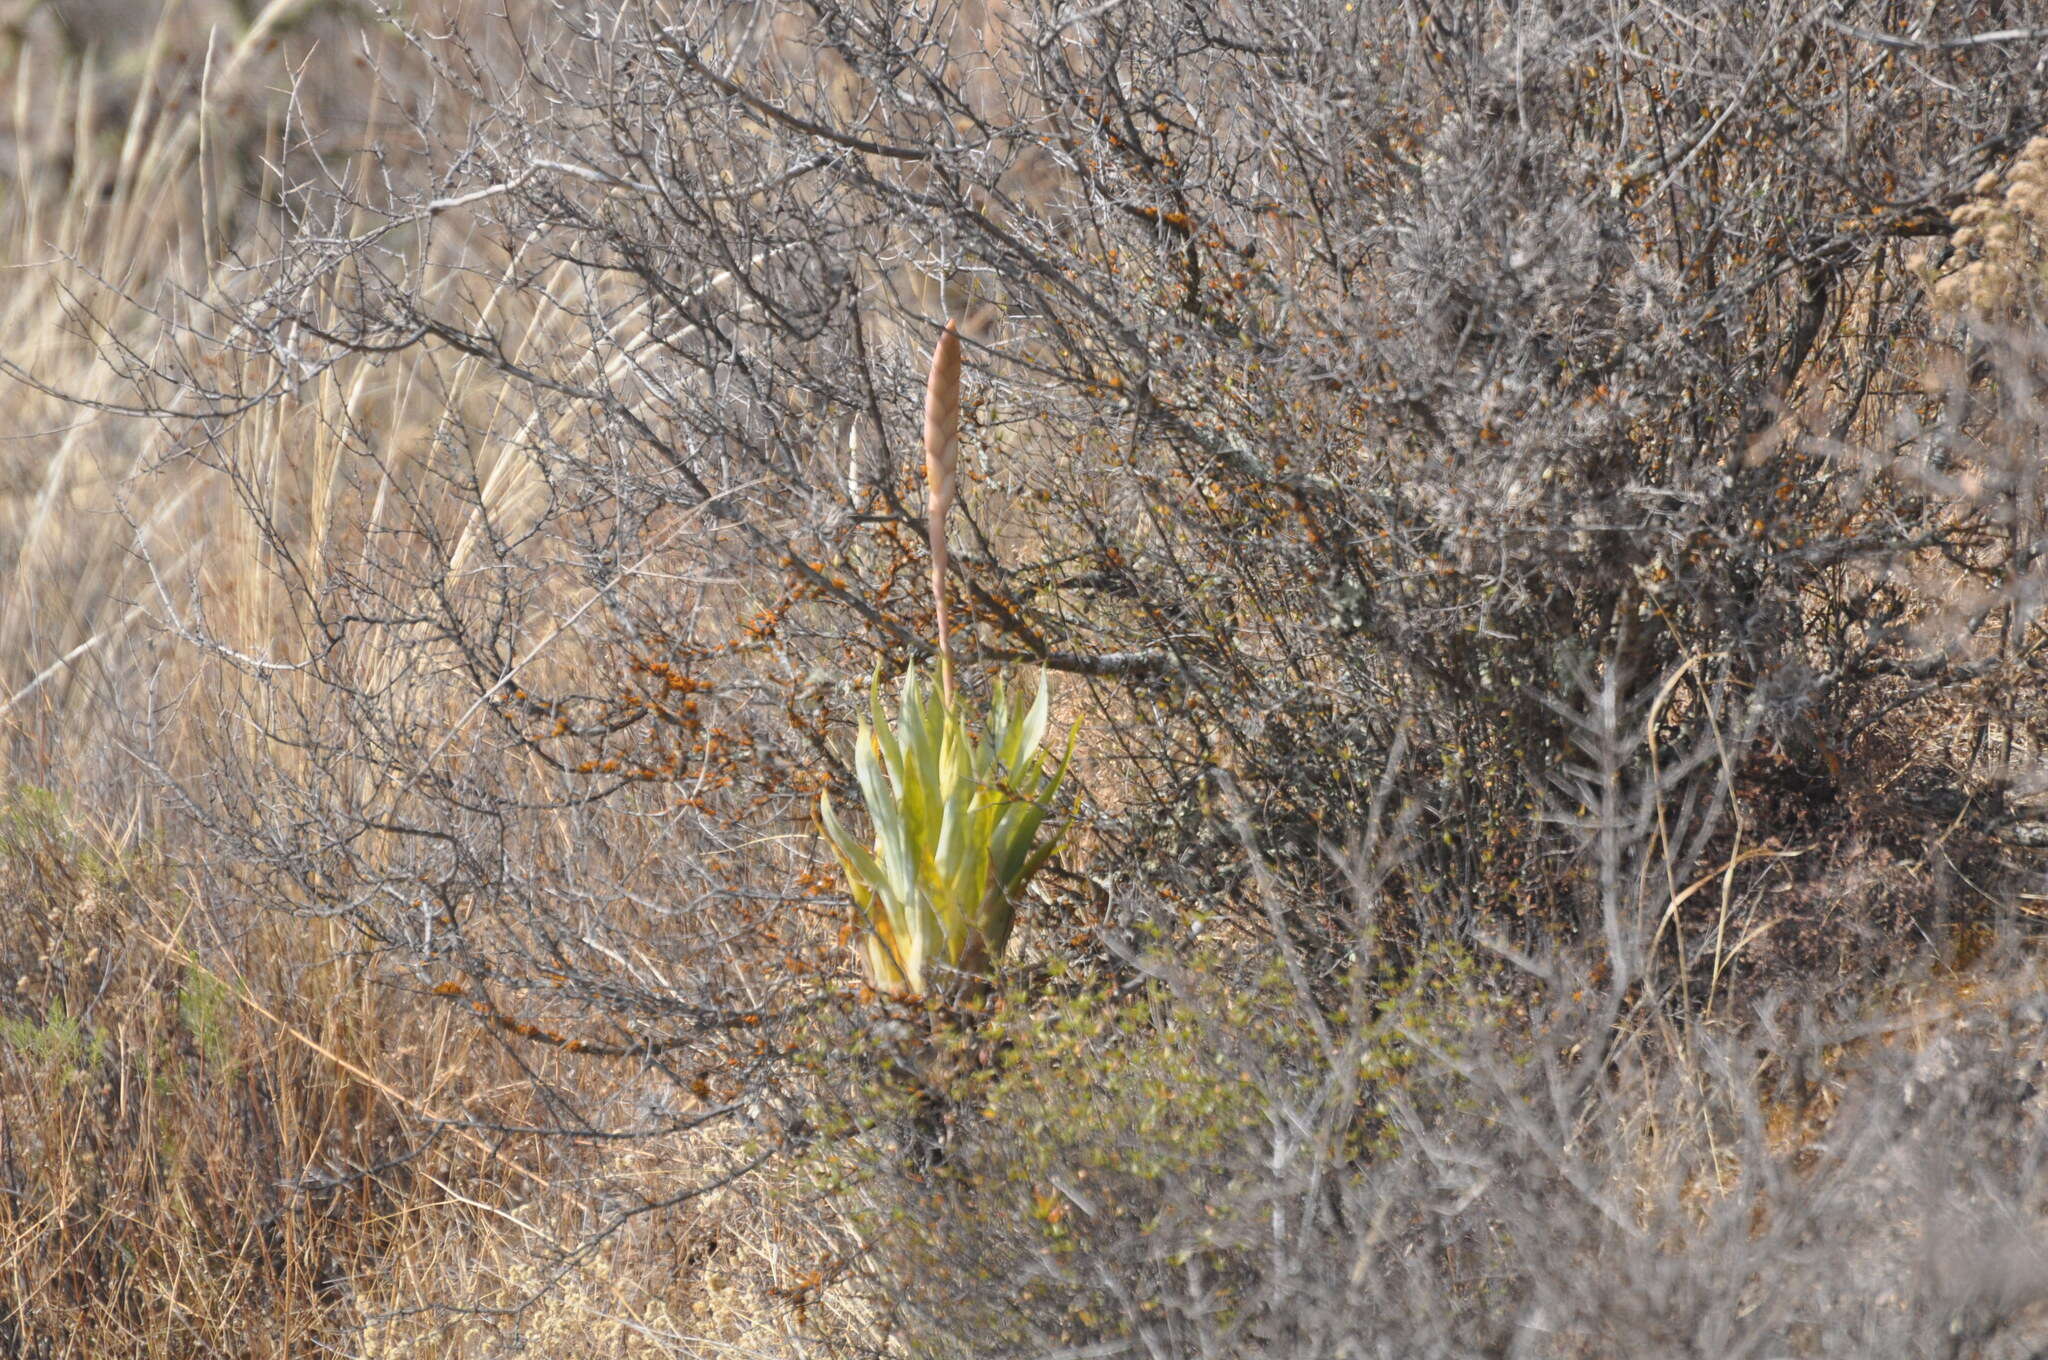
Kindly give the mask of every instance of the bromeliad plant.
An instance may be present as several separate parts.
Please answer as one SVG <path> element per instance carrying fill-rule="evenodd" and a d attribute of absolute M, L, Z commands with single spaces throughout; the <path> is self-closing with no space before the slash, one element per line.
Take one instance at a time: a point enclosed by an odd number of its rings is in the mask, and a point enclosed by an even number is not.
<path fill-rule="evenodd" d="M 905 677 L 895 727 L 884 710 L 879 671 L 870 687 L 869 717 L 860 724 L 855 753 L 856 776 L 874 831 L 872 846 L 862 844 L 836 817 L 828 794 L 820 797 L 820 818 L 865 924 L 864 957 L 875 988 L 900 997 L 925 996 L 933 985 L 976 986 L 1007 948 L 1021 891 L 1056 849 L 1060 830 L 1047 831 L 1071 760 L 1078 722 L 1056 766 L 1042 746 L 1048 720 L 1048 690 L 1043 672 L 1029 704 L 999 677 L 992 683 L 988 710 L 975 725 L 955 688 L 944 584 L 947 561 L 945 521 L 953 499 L 959 409 L 960 341 L 950 322 L 934 351 L 927 394 L 925 436 L 939 677 L 927 686 L 914 665 Z"/>

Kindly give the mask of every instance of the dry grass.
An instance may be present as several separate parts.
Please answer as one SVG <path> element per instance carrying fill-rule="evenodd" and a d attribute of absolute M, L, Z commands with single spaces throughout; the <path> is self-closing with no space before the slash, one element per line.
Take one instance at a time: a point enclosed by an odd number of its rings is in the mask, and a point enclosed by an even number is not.
<path fill-rule="evenodd" d="M 82 829 L 51 794 L 18 790 L 0 811 L 0 1183 L 0 1352 L 32 1356 L 288 1356 L 322 1346 L 365 1355 L 490 1355 L 527 1343 L 555 1356 L 784 1350 L 791 1311 L 775 1290 L 802 1274 L 763 1233 L 752 1191 L 743 1184 L 684 1212 L 620 1218 L 636 1190 L 651 1194 L 727 1152 L 703 1139 L 577 1140 L 541 1135 L 556 1116 L 536 1090 L 567 1092 L 621 1117 L 644 1094 L 628 1079 L 508 1047 L 439 997 L 378 983 L 342 931 L 264 917 L 232 932 L 150 847 L 107 829 Z"/>
<path fill-rule="evenodd" d="M 368 991 L 343 952 L 321 956 L 308 933 L 259 928 L 224 940 L 171 872 L 138 847 L 76 831 L 49 795 L 17 794 L 9 802 L 0 874 L 10 980 L 0 1043 L 0 1121 L 9 1194 L 0 1204 L 9 1349 L 26 1354 L 293 1354 L 348 1319 L 355 1280 L 435 1209 L 424 1179 L 470 1173 L 479 1153 L 440 1145 L 429 1158 L 405 1156 L 422 1134 L 416 1114 L 376 1073 L 398 1063 L 440 1082 L 467 1057 L 445 1014 Z"/>
<path fill-rule="evenodd" d="M 118 24 L 75 4 L 0 20 L 0 58 L 14 95 L 0 115 L 0 392 L 0 1080 L 0 1353 L 42 1356 L 490 1355 L 531 1347 L 554 1356 L 787 1350 L 791 1310 L 773 1291 L 803 1273 L 762 1231 L 743 1185 L 681 1213 L 628 1212 L 736 1150 L 695 1134 L 625 1140 L 548 1137 L 565 1105 L 630 1126 L 645 1121 L 640 1077 L 516 1043 L 427 987 L 373 974 L 344 924 L 294 920 L 207 890 L 188 843 L 127 763 L 138 750 L 177 777 L 194 749 L 244 745 L 251 760 L 306 761 L 219 721 L 250 683 L 176 635 L 202 615 L 211 636 L 282 661 L 308 643 L 277 573 L 281 563 L 315 578 L 337 557 L 367 558 L 380 525 L 433 523 L 463 565 L 480 537 L 479 510 L 513 533 L 536 488 L 514 429 L 496 443 L 442 439 L 451 425 L 498 430 L 497 393 L 464 363 L 341 367 L 209 445 L 191 428 L 119 414 L 144 394 L 102 359 L 109 342 L 162 359 L 171 315 L 190 315 L 236 277 L 220 263 L 270 229 L 261 165 L 287 153 L 277 93 L 294 70 L 306 107 L 350 105 L 306 86 L 359 90 L 362 17 L 339 7 L 276 2 L 250 12 L 196 1 L 167 7 L 159 24 Z M 477 497 L 436 499 L 431 461 L 457 446 Z M 259 535 L 235 484 L 263 486 L 292 538 Z M 356 659 L 370 684 L 403 684 L 411 659 L 397 645 Z M 306 700 L 287 673 L 266 702 Z M 571 634 L 536 665 L 573 664 Z"/>
<path fill-rule="evenodd" d="M 680 1193 L 754 1160 L 745 1132 L 689 1129 L 673 1083 L 637 1063 L 582 1059 L 478 1021 L 425 962 L 409 975 L 378 967 L 343 918 L 298 919 L 240 894 L 133 772 L 137 754 L 203 798 L 202 767 L 264 762 L 307 784 L 320 757 L 224 716 L 278 706 L 319 714 L 324 696 L 292 664 L 317 645 L 301 583 L 333 575 L 466 589 L 491 578 L 491 544 L 531 527 L 549 490 L 527 450 L 571 430 L 538 431 L 482 360 L 449 355 L 346 361 L 212 436 L 200 425 L 119 415 L 145 393 L 104 358 L 122 347 L 175 368 L 171 325 L 240 283 L 227 261 L 272 233 L 269 170 L 292 153 L 274 93 L 296 71 L 304 106 L 375 120 L 342 94 L 364 83 L 353 53 L 379 32 L 339 5 L 193 0 L 123 34 L 73 4 L 0 21 L 0 60 L 14 94 L 0 118 L 0 485 L 0 1356 L 790 1355 L 878 1330 L 868 1290 L 833 1282 L 856 1242 L 815 1200 L 751 1174 L 701 1198 Z M 583 353 L 608 384 L 631 383 L 634 354 L 657 342 L 645 314 L 624 315 L 602 348 L 582 343 L 581 278 L 566 269 L 493 292 L 510 265 L 476 247 L 443 277 L 537 354 Z M 532 551 L 535 586 L 512 625 L 530 684 L 548 688 L 610 664 L 570 621 L 593 603 L 575 563 Z M 1625 1131 L 1643 1151 L 1639 1184 L 1739 1163 L 1714 1144 L 1728 1113 L 1647 1083 Z M 433 678 L 428 650 L 397 628 L 377 632 L 347 657 L 355 681 L 431 733 L 456 733 L 476 715 Z M 1876 1039 L 1918 1051 L 1968 1008 L 2004 1017 L 2040 990 L 2032 972 L 1882 1004 L 1921 1017 Z M 1831 1073 L 1795 1096 L 1773 1072 L 1750 1071 L 1766 1150 L 1789 1161 L 1828 1131 Z M 223 352 L 185 356 L 232 391 L 264 387 L 267 360 Z M 402 806 L 366 761 L 332 771 L 349 807 Z M 445 574 L 381 570 L 378 557 L 431 539 Z M 581 833 L 573 811 L 555 811 L 520 832 L 570 851 Z M 661 851 L 652 841 L 606 846 L 622 883 Z M 1124 605 L 1047 591 L 1046 607 L 1078 621 Z M 207 638 L 264 664 L 233 668 L 191 641 L 202 618 Z M 1105 754 L 1094 793 L 1114 805 L 1119 766 Z M 650 937 L 673 922 L 624 914 L 615 928 Z M 567 1004 L 526 1018 L 569 1026 L 589 1016 Z M 658 975 L 658 959 L 633 958 L 616 976 Z M 108 38 L 89 56 L 75 40 L 81 25 Z"/>

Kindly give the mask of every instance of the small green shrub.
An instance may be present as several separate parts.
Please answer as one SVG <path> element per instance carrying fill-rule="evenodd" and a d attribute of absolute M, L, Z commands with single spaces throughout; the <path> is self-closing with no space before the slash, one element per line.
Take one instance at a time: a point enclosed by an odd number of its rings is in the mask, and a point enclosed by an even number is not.
<path fill-rule="evenodd" d="M 188 964 L 177 997 L 179 1018 L 196 1045 L 208 1068 L 217 1075 L 232 1073 L 235 1064 L 233 1027 L 236 1017 L 235 997 L 228 984 L 215 974 L 194 964 Z"/>
<path fill-rule="evenodd" d="M 88 1074 L 99 1063 L 104 1037 L 76 1017 L 69 1014 L 62 1000 L 53 997 L 43 1018 L 0 1017 L 0 1043 L 20 1051 L 61 1085 L 66 1086 Z"/>
<path fill-rule="evenodd" d="M 903 1156 L 907 1120 L 931 1118 L 932 1091 L 873 1081 L 846 1095 L 853 1117 L 824 1121 L 804 1187 L 849 1215 L 913 1354 L 1027 1354 L 1125 1339 L 1132 1317 L 1160 1316 L 1193 1278 L 1217 1316 L 1254 1311 L 1276 1215 L 1293 1222 L 1307 1184 L 1335 1193 L 1403 1150 L 1388 1105 L 1397 1090 L 1407 1110 L 1448 1108 L 1457 1098 L 1442 1066 L 1494 1006 L 1466 956 L 1446 949 L 1401 978 L 1375 978 L 1370 1016 L 1317 1016 L 1276 966 L 1246 979 L 1243 961 L 1209 953 L 1182 963 L 1148 960 L 1146 983 L 1083 982 L 1056 998 L 1011 989 L 989 1003 L 974 1026 L 941 1031 L 920 1076 L 952 1074 L 937 1098 L 945 1137 L 940 1154 L 921 1163 Z"/>

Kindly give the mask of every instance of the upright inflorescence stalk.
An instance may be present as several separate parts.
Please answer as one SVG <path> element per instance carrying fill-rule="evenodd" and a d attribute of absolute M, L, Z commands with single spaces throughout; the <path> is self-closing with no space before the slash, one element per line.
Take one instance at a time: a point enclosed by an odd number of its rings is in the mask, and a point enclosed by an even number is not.
<path fill-rule="evenodd" d="M 955 495 L 962 356 L 956 325 L 949 320 L 933 352 L 928 380 L 924 435 L 928 489 L 928 521 L 932 563 L 932 584 L 935 602 L 937 647 L 943 700 L 949 708 L 953 700 L 954 682 L 945 583 L 948 561 L 946 522 Z"/>
<path fill-rule="evenodd" d="M 997 674 L 981 707 L 956 695 L 946 592 L 947 519 L 956 496 L 962 348 L 955 326 L 949 321 L 932 354 L 925 412 L 926 476 L 940 685 L 930 688 L 910 665 L 894 723 L 883 706 L 878 669 L 854 746 L 854 769 L 874 831 L 868 843 L 853 837 L 834 812 L 829 792 L 820 794 L 819 816 L 866 930 L 862 946 L 873 986 L 900 997 L 920 997 L 941 978 L 954 1000 L 982 994 L 1008 943 L 1022 891 L 1062 840 L 1061 796 L 1078 732 L 1078 722 L 1057 754 L 1042 747 L 1050 711 L 1044 670 L 1029 701 Z"/>

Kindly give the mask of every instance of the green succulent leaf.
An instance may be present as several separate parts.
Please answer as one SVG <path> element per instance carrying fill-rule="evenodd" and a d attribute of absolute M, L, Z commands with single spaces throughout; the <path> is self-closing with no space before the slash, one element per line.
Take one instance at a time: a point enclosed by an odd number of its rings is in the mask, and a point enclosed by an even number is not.
<path fill-rule="evenodd" d="M 883 702 L 879 671 L 870 686 L 867 718 L 860 724 L 854 755 L 855 774 L 872 827 L 872 845 L 863 844 L 842 823 L 827 796 L 820 795 L 819 819 L 866 925 L 862 951 L 874 986 L 898 995 L 921 995 L 935 980 L 933 968 L 951 976 L 997 964 L 1008 941 L 1022 889 L 1055 851 L 1061 835 L 1046 825 L 1054 817 L 1079 728 L 1072 730 L 1058 768 L 1048 776 L 1042 744 L 1049 713 L 1049 691 L 1042 673 L 1028 705 L 1001 676 L 995 680 L 979 724 L 972 723 L 965 698 L 948 699 L 941 685 L 927 684 L 914 669 L 905 676 L 893 725 Z"/>

